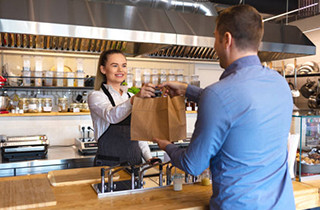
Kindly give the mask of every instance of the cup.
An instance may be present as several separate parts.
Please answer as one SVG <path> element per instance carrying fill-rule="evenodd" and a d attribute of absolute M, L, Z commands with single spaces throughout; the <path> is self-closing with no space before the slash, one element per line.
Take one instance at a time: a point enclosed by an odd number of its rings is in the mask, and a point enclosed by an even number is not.
<path fill-rule="evenodd" d="M 211 183 L 210 178 L 210 174 L 209 169 L 207 169 L 200 175 L 201 179 L 201 184 L 204 186 L 210 185 Z"/>
<path fill-rule="evenodd" d="M 173 187 L 174 191 L 181 191 L 182 189 L 183 178 L 183 174 L 177 173 L 176 172 L 173 176 Z"/>

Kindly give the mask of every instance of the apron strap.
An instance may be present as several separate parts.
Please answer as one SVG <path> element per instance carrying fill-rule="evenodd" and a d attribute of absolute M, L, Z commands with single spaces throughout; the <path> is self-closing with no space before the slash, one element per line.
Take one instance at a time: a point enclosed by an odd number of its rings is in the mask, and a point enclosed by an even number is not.
<path fill-rule="evenodd" d="M 102 89 L 105 94 L 106 94 L 112 105 L 114 108 L 116 106 L 114 101 L 113 98 L 110 93 L 106 88 L 104 85 L 106 83 L 102 83 L 101 86 Z M 128 97 L 131 98 L 130 94 L 127 92 Z"/>

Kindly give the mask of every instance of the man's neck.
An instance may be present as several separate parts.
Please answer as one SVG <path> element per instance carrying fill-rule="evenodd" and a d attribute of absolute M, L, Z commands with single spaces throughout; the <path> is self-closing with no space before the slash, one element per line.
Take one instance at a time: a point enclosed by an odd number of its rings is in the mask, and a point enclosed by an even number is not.
<path fill-rule="evenodd" d="M 236 51 L 232 54 L 231 54 L 230 58 L 229 58 L 227 63 L 227 67 L 233 63 L 235 61 L 241 58 L 254 55 L 257 55 L 257 52 L 253 51 Z"/>

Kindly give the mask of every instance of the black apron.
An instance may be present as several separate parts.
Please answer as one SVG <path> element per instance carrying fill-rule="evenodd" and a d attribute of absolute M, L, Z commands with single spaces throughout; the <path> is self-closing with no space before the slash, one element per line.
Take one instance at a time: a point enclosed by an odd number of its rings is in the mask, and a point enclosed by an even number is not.
<path fill-rule="evenodd" d="M 112 166 L 120 164 L 127 164 L 136 165 L 142 163 L 142 153 L 137 141 L 130 141 L 130 133 L 131 113 L 127 118 L 120 122 L 116 124 L 111 124 L 106 131 L 102 134 L 98 140 L 98 148 L 94 163 L 96 167 L 97 166 Z M 109 99 L 113 107 L 116 105 L 111 95 L 102 83 L 102 89 Z M 129 97 L 131 96 L 127 93 Z"/>

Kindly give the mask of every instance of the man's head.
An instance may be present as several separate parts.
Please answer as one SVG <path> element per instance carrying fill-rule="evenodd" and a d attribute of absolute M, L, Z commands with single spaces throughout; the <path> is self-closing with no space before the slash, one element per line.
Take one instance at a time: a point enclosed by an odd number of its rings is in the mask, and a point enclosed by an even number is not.
<path fill-rule="evenodd" d="M 247 5 L 237 5 L 226 9 L 221 12 L 216 20 L 216 24 L 215 39 L 216 37 L 215 45 L 218 55 L 220 59 L 220 65 L 224 68 L 226 68 L 225 64 L 230 55 L 226 48 L 231 47 L 236 50 L 240 52 L 243 56 L 248 52 L 253 52 L 257 53 L 263 34 L 263 28 L 264 28 L 261 16 L 256 9 L 251 6 Z M 231 56 L 234 57 L 232 53 Z"/>

